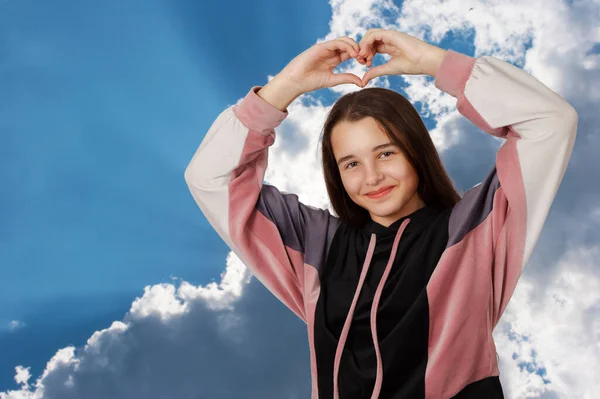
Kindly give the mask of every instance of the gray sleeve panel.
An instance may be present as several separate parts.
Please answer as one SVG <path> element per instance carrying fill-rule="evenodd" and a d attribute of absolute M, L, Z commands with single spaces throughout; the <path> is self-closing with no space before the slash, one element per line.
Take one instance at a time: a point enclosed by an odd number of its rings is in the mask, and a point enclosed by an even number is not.
<path fill-rule="evenodd" d="M 324 262 L 335 233 L 340 223 L 340 219 L 330 214 L 329 210 L 314 207 L 301 203 L 296 194 L 282 192 L 272 185 L 263 184 L 259 198 L 256 205 L 257 210 L 276 225 L 284 245 L 303 254 L 305 263 L 309 264 L 319 270 Z"/>
<path fill-rule="evenodd" d="M 460 202 L 456 204 L 452 211 L 449 222 L 449 239 L 447 248 L 452 246 L 459 242 L 472 230 L 482 223 L 491 212 L 493 207 L 494 196 L 500 185 L 495 165 L 484 180 L 480 183 L 467 191 Z"/>

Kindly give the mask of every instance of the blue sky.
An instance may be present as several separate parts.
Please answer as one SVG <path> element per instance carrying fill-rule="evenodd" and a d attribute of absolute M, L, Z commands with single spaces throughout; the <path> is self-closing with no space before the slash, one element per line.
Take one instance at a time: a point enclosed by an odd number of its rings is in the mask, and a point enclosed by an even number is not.
<path fill-rule="evenodd" d="M 53 2 L 7 0 L 0 2 L 0 185 L 0 285 L 0 392 L 16 390 L 15 366 L 29 367 L 30 385 L 48 369 L 47 362 L 65 347 L 81 347 L 96 333 L 124 320 L 131 322 L 127 344 L 112 330 L 98 336 L 127 348 L 155 348 L 160 341 L 163 351 L 141 352 L 116 366 L 123 378 L 110 386 L 121 387 L 116 397 L 138 397 L 134 387 L 156 393 L 187 377 L 189 397 L 197 384 L 215 397 L 234 397 L 234 392 L 245 392 L 248 397 L 308 397 L 310 387 L 306 333 L 303 325 L 254 279 L 234 301 L 235 311 L 211 307 L 212 302 L 196 292 L 186 315 L 168 306 L 173 285 L 184 281 L 197 288 L 224 281 L 222 274 L 236 263 L 228 258 L 230 251 L 199 211 L 184 181 L 185 168 L 217 114 L 243 97 L 253 85 L 263 85 L 295 56 L 326 36 L 355 33 L 357 20 L 372 24 L 401 22 L 401 27 L 426 29 L 436 45 L 473 56 L 478 51 L 503 55 L 519 66 L 528 64 L 579 111 L 581 133 L 569 168 L 531 262 L 531 269 L 514 300 L 517 304 L 546 303 L 542 292 L 570 299 L 581 318 L 573 328 L 585 328 L 592 342 L 600 343 L 600 333 L 586 317 L 600 309 L 600 299 L 591 293 L 600 273 L 594 256 L 599 249 L 600 197 L 598 188 L 590 185 L 600 173 L 591 166 L 600 147 L 595 112 L 600 97 L 589 88 L 599 75 L 600 37 L 589 39 L 594 24 L 585 17 L 599 10 L 589 1 L 563 11 L 558 1 L 543 13 L 553 23 L 577 23 L 576 49 L 550 35 L 552 30 L 542 25 L 531 12 L 521 11 L 527 23 L 517 24 L 511 16 L 476 5 L 477 19 L 463 20 L 468 10 L 451 1 L 451 23 L 436 14 L 406 20 L 409 10 L 372 0 L 359 7 L 350 2 L 302 1 L 206 2 L 157 0 Z M 517 322 L 529 317 L 515 306 L 508 313 L 498 345 L 506 351 L 506 383 L 516 399 L 521 394 L 517 387 L 526 380 L 537 397 L 560 397 L 560 371 L 549 367 L 554 360 L 566 361 L 565 354 L 550 350 L 564 335 L 524 342 L 529 330 Z M 498 141 L 476 131 L 466 120 L 455 119 L 443 126 L 443 135 L 457 129 L 456 143 L 441 154 L 460 191 L 475 185 L 493 163 Z M 551 281 L 573 280 L 580 274 L 562 275 L 574 265 L 591 287 L 586 298 Z M 427 93 L 424 84 L 395 77 L 380 82 L 398 90 Z M 441 127 L 448 110 L 438 113 L 416 101 L 429 130 Z M 162 365 L 179 362 L 178 377 L 152 365 L 146 375 L 129 376 L 141 364 Z M 43 397 L 60 397 L 59 382 L 62 374 L 54 370 Z M 326 107 L 339 96 L 339 92 L 322 90 L 309 97 Z M 84 377 L 76 376 L 81 386 L 107 377 L 92 366 Z M 244 327 L 242 333 L 223 339 L 223 319 Z M 555 308 L 530 310 L 539 324 L 557 312 Z M 292 120 L 282 126 L 282 144 L 291 143 Z M 486 17 L 494 17 L 506 36 L 482 24 Z M 109 362 L 117 360 L 119 352 L 110 345 L 101 350 Z M 578 62 L 557 61 L 562 47 Z M 181 344 L 169 346 L 168 331 L 175 331 Z M 548 58 L 541 58 L 537 49 L 555 48 Z M 262 381 L 262 374 L 278 376 L 277 383 Z M 530 382 L 531 375 L 541 375 L 543 380 Z M 298 115 L 306 109 L 296 103 Z"/>
<path fill-rule="evenodd" d="M 17 335 L 0 330 L 0 391 L 12 387 L 15 364 L 30 364 L 33 372 L 41 372 L 47 360 L 60 347 L 83 342 L 92 332 L 121 317 L 146 285 L 169 281 L 173 275 L 199 285 L 218 278 L 229 248 L 211 233 L 188 192 L 183 177 L 184 169 L 214 116 L 247 89 L 248 83 L 265 81 L 265 75 L 287 62 L 283 46 L 301 47 L 326 31 L 331 11 L 327 4 L 315 2 L 314 7 L 237 2 L 235 14 L 227 3 L 181 1 L 35 2 L 8 1 L 0 3 L 0 166 L 0 178 L 5 194 L 0 199 L 0 264 L 0 327 L 16 319 L 25 324 Z M 293 15 L 298 18 L 275 24 L 277 13 Z M 271 52 L 260 48 L 262 44 L 273 47 Z M 273 23 L 263 23 L 269 15 Z"/>

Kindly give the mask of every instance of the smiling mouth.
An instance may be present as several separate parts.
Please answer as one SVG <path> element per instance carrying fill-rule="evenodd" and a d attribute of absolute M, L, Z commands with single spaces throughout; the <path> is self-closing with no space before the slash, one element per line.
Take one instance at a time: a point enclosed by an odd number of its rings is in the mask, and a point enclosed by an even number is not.
<path fill-rule="evenodd" d="M 393 186 L 391 187 L 390 187 L 385 190 L 375 194 L 367 194 L 368 197 L 374 199 L 380 198 L 386 195 L 393 190 L 394 186 Z"/>

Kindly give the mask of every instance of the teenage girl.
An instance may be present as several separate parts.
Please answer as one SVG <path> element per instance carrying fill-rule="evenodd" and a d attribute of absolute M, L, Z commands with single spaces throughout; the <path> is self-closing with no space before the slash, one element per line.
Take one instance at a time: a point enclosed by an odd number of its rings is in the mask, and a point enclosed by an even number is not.
<path fill-rule="evenodd" d="M 253 86 L 241 102 L 223 111 L 213 123 L 185 171 L 185 179 L 193 197 L 213 228 L 252 272 L 283 303 L 307 324 L 313 399 L 424 398 L 502 398 L 497 355 L 492 333 L 511 297 L 523 269 L 532 252 L 565 171 L 575 140 L 579 115 L 563 98 L 520 68 L 491 56 L 475 58 L 450 50 L 444 50 L 401 32 L 372 28 L 358 43 L 347 36 L 316 44 L 293 59 L 277 76 L 264 86 Z M 452 185 L 429 134 L 415 108 L 401 94 L 385 88 L 366 88 L 340 97 L 331 108 L 322 131 L 322 162 L 326 188 L 335 214 L 299 202 L 296 194 L 283 192 L 263 182 L 270 147 L 275 141 L 277 126 L 288 116 L 287 106 L 304 93 L 349 82 L 363 88 L 375 75 L 424 74 L 434 77 L 434 86 L 456 98 L 458 111 L 481 130 L 504 139 L 493 166 L 481 182 L 460 196 Z M 376 53 L 390 54 L 388 63 L 369 69 L 361 80 L 353 74 L 333 74 L 333 68 L 352 57 L 369 68 Z"/>

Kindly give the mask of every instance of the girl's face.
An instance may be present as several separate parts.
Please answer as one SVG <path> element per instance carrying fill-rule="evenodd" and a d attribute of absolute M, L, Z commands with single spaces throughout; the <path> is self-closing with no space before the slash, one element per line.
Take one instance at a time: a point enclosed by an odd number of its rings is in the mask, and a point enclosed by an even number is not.
<path fill-rule="evenodd" d="M 374 119 L 369 116 L 356 122 L 343 121 L 335 125 L 331 133 L 331 144 L 344 187 L 349 196 L 355 203 L 369 211 L 372 220 L 387 227 L 402 217 L 412 213 L 425 205 L 416 191 L 419 183 L 416 172 L 402 152 L 379 127 Z M 372 197 L 366 194 L 386 187 L 392 188 L 381 197 Z"/>

